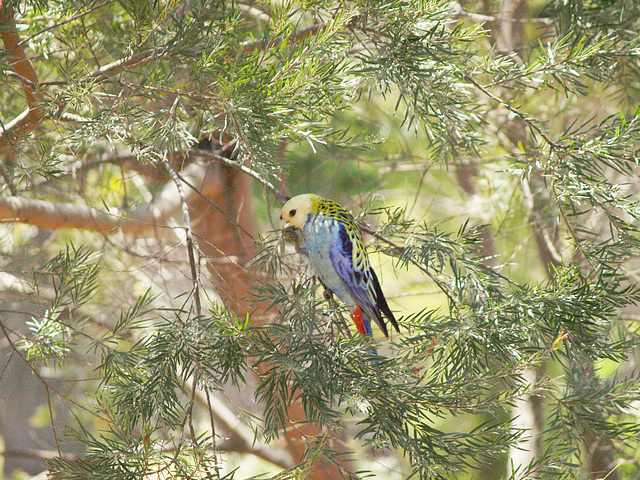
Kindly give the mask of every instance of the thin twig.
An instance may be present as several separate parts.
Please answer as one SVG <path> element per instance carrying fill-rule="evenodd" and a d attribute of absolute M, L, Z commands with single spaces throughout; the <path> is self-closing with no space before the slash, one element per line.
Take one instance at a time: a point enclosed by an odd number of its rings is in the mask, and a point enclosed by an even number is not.
<path fill-rule="evenodd" d="M 45 383 L 46 394 L 48 410 L 49 410 L 50 421 L 50 425 L 54 439 L 55 446 L 59 457 L 61 457 L 61 452 L 60 445 L 54 421 L 53 409 L 51 404 L 51 400 L 50 389 L 49 385 Z"/>
<path fill-rule="evenodd" d="M 253 432 L 242 420 L 239 416 L 235 413 L 219 398 L 215 395 L 210 394 L 208 398 L 202 395 L 202 391 L 195 391 L 195 400 L 202 406 L 208 406 L 210 416 L 228 432 L 221 443 L 216 442 L 216 451 L 222 451 L 242 453 L 250 453 L 284 469 L 289 468 L 294 464 L 289 452 L 280 447 L 262 445 L 256 444 Z"/>
<path fill-rule="evenodd" d="M 17 196 L 18 193 L 12 177 L 4 162 L 0 161 L 0 174 L 3 178 L 10 192 L 13 196 Z M 4 125 L 2 125 L 2 129 L 4 130 Z M 1 125 L 1 120 L 0 123 Z"/>
<path fill-rule="evenodd" d="M 17 354 L 20 358 L 28 367 L 31 371 L 46 388 L 47 392 L 51 391 L 57 395 L 61 399 L 68 401 L 76 407 L 92 415 L 94 414 L 94 412 L 70 398 L 68 395 L 64 395 L 54 388 L 50 386 L 40 373 L 18 348 L 10 337 L 10 332 L 19 337 L 20 336 L 0 321 L 0 328 L 8 342 L 13 354 L 13 353 Z"/>
<path fill-rule="evenodd" d="M 282 205 L 290 198 L 288 196 L 278 190 L 272 183 L 265 179 L 258 173 L 241 163 L 225 157 L 217 153 L 206 150 L 197 149 L 193 150 L 193 154 L 218 161 L 238 170 L 239 170 L 255 179 L 275 196 Z"/>
<path fill-rule="evenodd" d="M 84 11 L 77 13 L 74 15 L 54 24 L 44 28 L 38 31 L 32 35 L 24 39 L 18 43 L 18 46 L 21 47 L 35 38 L 40 35 L 46 32 L 60 27 L 75 20 L 87 15 L 92 12 L 112 3 L 111 0 L 106 1 L 98 4 Z"/>
<path fill-rule="evenodd" d="M 224 216 L 228 220 L 235 225 L 239 230 L 250 238 L 253 238 L 252 234 L 248 231 L 232 217 L 219 206 L 208 197 L 202 193 L 202 191 L 195 186 L 195 185 L 185 178 L 185 176 L 179 174 L 179 177 L 182 181 L 185 184 L 193 190 L 194 194 L 201 198 L 203 200 L 209 205 L 214 208 Z"/>
<path fill-rule="evenodd" d="M 453 18 L 461 17 L 465 17 L 475 22 L 479 23 L 500 21 L 500 22 L 523 23 L 540 23 L 544 25 L 551 25 L 554 23 L 552 19 L 543 17 L 531 18 L 513 18 L 501 16 L 493 16 L 475 13 L 464 9 L 458 2 L 450 2 L 450 8 Z"/>
<path fill-rule="evenodd" d="M 551 140 L 546 133 L 544 133 L 540 127 L 528 117 L 505 101 L 484 87 L 469 75 L 464 75 L 464 79 L 472 84 L 486 95 L 506 108 L 517 116 L 529 126 L 529 127 L 540 135 L 553 151 L 563 150 L 563 146 Z"/>
<path fill-rule="evenodd" d="M 189 407 L 187 413 L 188 420 L 191 436 L 191 440 L 199 456 L 199 448 L 198 439 L 193 422 L 193 407 L 195 403 L 195 396 L 198 382 L 199 382 L 200 371 L 197 369 L 193 376 L 192 393 Z M 212 478 L 212 475 L 206 463 L 203 467 L 207 475 L 207 478 Z M 216 478 L 220 479 L 220 474 L 216 458 L 215 463 Z M 216 441 L 215 436 L 212 436 L 212 441 L 214 453 L 216 449 Z"/>
<path fill-rule="evenodd" d="M 329 26 L 325 23 L 318 23 L 294 33 L 285 40 L 276 41 L 272 46 L 273 48 L 277 47 L 286 41 L 289 42 L 297 42 L 302 41 L 312 35 L 325 30 Z M 266 48 L 273 40 L 267 37 L 263 38 L 263 39 L 255 41 L 248 41 L 240 44 L 239 46 L 245 53 L 249 53 L 259 48 Z"/>
<path fill-rule="evenodd" d="M 128 57 L 123 58 L 101 67 L 95 70 L 89 74 L 89 77 L 99 80 L 104 80 L 123 71 L 128 68 L 137 67 L 149 63 L 162 57 L 168 50 L 166 47 L 157 47 L 159 48 L 139 52 Z"/>
<path fill-rule="evenodd" d="M 217 450 L 216 441 L 216 431 L 209 391 L 209 390 L 206 386 L 204 389 L 206 397 L 210 420 L 210 424 L 212 432 L 213 458 L 214 456 L 214 468 L 217 478 L 220 479 L 220 471 L 219 467 Z"/>
<path fill-rule="evenodd" d="M 194 239 L 188 207 L 187 198 L 184 191 L 181 178 L 167 159 L 165 154 L 161 160 L 171 177 L 177 188 L 180 199 L 185 224 L 187 248 L 193 285 L 193 291 L 197 317 L 201 316 L 200 289 L 200 250 Z"/>
<path fill-rule="evenodd" d="M 529 222 L 533 232 L 539 251 L 539 255 L 544 261 L 549 277 L 552 278 L 554 268 L 558 268 L 563 264 L 563 259 L 553 242 L 551 235 L 545 226 L 539 213 L 535 207 L 535 201 L 534 194 L 531 188 L 530 183 L 527 178 L 523 178 L 521 184 L 526 207 L 529 211 Z"/>
<path fill-rule="evenodd" d="M 3 69 L 2 74 L 7 76 L 10 77 L 14 77 L 18 79 L 22 82 L 28 85 L 31 89 L 36 89 L 38 85 L 30 79 L 14 71 L 10 70 L 4 70 Z"/>
<path fill-rule="evenodd" d="M 458 310 L 458 303 L 447 287 L 445 283 L 432 274 L 425 266 L 421 264 L 411 257 L 408 257 L 409 261 L 427 275 L 440 289 L 448 298 L 452 307 Z M 406 248 L 394 242 L 388 238 L 380 234 L 369 226 L 360 224 L 361 229 L 366 232 L 385 243 L 391 246 L 399 253 L 405 253 Z"/>

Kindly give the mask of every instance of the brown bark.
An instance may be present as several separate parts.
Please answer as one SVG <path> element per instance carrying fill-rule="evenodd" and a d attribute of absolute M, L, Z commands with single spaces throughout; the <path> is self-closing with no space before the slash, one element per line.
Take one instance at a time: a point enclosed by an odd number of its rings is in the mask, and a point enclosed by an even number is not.
<path fill-rule="evenodd" d="M 617 469 L 617 464 L 615 460 L 615 449 L 607 442 L 595 437 L 590 437 L 586 439 L 588 459 L 587 464 L 587 472 L 591 480 L 619 480 L 620 476 Z"/>
<path fill-rule="evenodd" d="M 258 230 L 251 195 L 251 177 L 228 165 L 213 163 L 204 168 L 192 164 L 182 171 L 182 176 L 194 176 L 191 182 L 198 190 L 187 189 L 187 199 L 193 220 L 192 228 L 199 240 L 199 246 L 207 258 L 207 266 L 213 281 L 226 306 L 240 317 L 250 314 L 255 326 L 262 324 L 266 318 L 259 305 L 252 301 L 251 289 L 255 286 L 258 274 L 249 266 L 256 251 L 254 237 Z M 0 197 L 0 221 L 27 223 L 49 229 L 76 228 L 97 231 L 107 236 L 117 231 L 129 234 L 140 234 L 162 225 L 180 210 L 181 204 L 174 184 L 169 181 L 154 201 L 136 208 L 108 213 L 83 204 L 56 203 L 18 196 Z M 0 0 L 0 33 L 11 64 L 22 85 L 27 105 L 26 110 L 4 126 L 0 132 L 0 154 L 22 140 L 48 117 L 40 107 L 40 96 L 36 71 L 21 45 L 12 10 Z M 292 426 L 285 434 L 288 450 L 296 463 L 302 459 L 306 451 L 306 440 L 324 433 L 318 425 L 307 423 L 301 404 L 297 403 L 292 406 L 289 417 Z M 135 54 L 99 68 L 87 77 L 94 81 L 103 81 L 125 70 L 155 61 L 166 53 L 165 49 L 156 49 Z M 342 476 L 338 467 L 317 461 L 311 469 L 309 479 L 338 478 Z M 325 27 L 317 25 L 300 33 L 301 38 Z M 245 47 L 252 50 L 257 45 L 252 42 Z"/>
<path fill-rule="evenodd" d="M 251 301 L 251 289 L 256 283 L 256 272 L 250 268 L 250 263 L 256 252 L 256 246 L 254 238 L 257 233 L 257 225 L 251 197 L 251 178 L 225 165 L 211 164 L 202 182 L 202 196 L 195 197 L 190 206 L 193 213 L 193 229 L 199 241 L 200 248 L 208 260 L 208 268 L 211 273 L 213 282 L 228 308 L 241 317 L 254 313 L 257 305 Z M 262 322 L 265 315 L 256 315 L 257 322 Z"/>
<path fill-rule="evenodd" d="M 0 0 L 0 36 L 3 41 L 4 50 L 8 53 L 9 61 L 22 84 L 26 99 L 28 108 L 12 121 L 3 126 L 0 136 L 0 152 L 17 142 L 36 127 L 42 120 L 43 114 L 38 105 L 39 98 L 37 90 L 38 80 L 35 70 L 31 62 L 20 45 L 20 38 L 16 28 L 12 8 L 5 5 L 4 1 Z"/>
<path fill-rule="evenodd" d="M 37 108 L 36 104 L 38 100 L 37 92 L 38 78 L 31 62 L 20 45 L 20 38 L 16 27 L 12 8 L 5 6 L 4 1 L 0 0 L 0 36 L 2 37 L 4 49 L 8 54 L 10 63 L 21 80 L 29 108 Z"/>
<path fill-rule="evenodd" d="M 207 259 L 207 266 L 211 279 L 227 307 L 241 318 L 249 314 L 254 326 L 263 324 L 267 318 L 259 304 L 252 300 L 251 289 L 256 285 L 257 273 L 250 265 L 257 248 L 254 238 L 258 230 L 251 194 L 252 179 L 244 173 L 227 165 L 212 163 L 205 167 L 192 163 L 181 172 L 181 176 L 199 190 L 186 189 L 189 206 L 193 220 L 192 228 L 198 239 L 199 246 Z M 128 234 L 140 234 L 163 225 L 167 220 L 180 211 L 180 200 L 175 185 L 170 180 L 152 202 L 127 211 L 110 214 L 84 205 L 48 202 L 21 197 L 0 197 L 0 220 L 26 223 L 48 229 L 77 228 L 101 232 L 104 236 L 119 231 Z M 289 453 L 296 463 L 302 459 L 306 451 L 307 441 L 325 433 L 318 425 L 307 423 L 300 402 L 293 404 L 289 412 L 290 426 L 284 435 Z M 335 465 L 316 461 L 310 474 L 310 479 L 341 478 L 340 469 Z"/>
<path fill-rule="evenodd" d="M 203 196 L 197 197 L 191 205 L 193 216 L 193 229 L 199 240 L 199 246 L 208 259 L 208 269 L 211 274 L 211 279 L 229 309 L 241 317 L 250 315 L 253 327 L 261 325 L 267 320 L 263 306 L 255 302 L 251 291 L 258 279 L 258 273 L 250 266 L 257 249 L 254 239 L 258 229 L 251 194 L 252 179 L 247 174 L 223 164 L 213 164 L 207 173 L 202 185 Z M 326 433 L 319 425 L 307 422 L 301 403 L 298 401 L 292 405 L 288 412 L 289 426 L 284 434 L 287 449 L 296 463 L 300 462 L 307 450 L 307 442 Z M 314 480 L 342 478 L 341 469 L 336 465 L 316 460 L 311 468 L 308 479 Z M 258 371 L 263 372 L 259 365 Z"/>
<path fill-rule="evenodd" d="M 84 204 L 60 203 L 45 201 L 18 196 L 0 197 L 0 221 L 25 223 L 43 228 L 52 229 L 79 228 L 84 230 L 96 231 L 106 235 L 119 231 L 128 234 L 139 234 L 163 226 L 169 218 L 173 217 L 181 208 L 180 199 L 175 185 L 169 181 L 152 201 L 133 208 L 108 212 L 94 208 Z M 197 164 L 191 164 L 182 171 L 183 178 L 193 181 L 203 178 L 207 168 Z M 191 189 L 187 189 L 187 202 L 200 194 Z"/>

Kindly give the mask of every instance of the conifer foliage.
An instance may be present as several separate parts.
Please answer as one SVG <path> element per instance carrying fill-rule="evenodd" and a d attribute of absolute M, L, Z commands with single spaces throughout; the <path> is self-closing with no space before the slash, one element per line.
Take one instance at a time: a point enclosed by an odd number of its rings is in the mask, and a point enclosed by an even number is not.
<path fill-rule="evenodd" d="M 638 478 L 640 425 L 638 365 L 638 161 L 640 153 L 639 5 L 627 0 L 570 2 L 513 0 L 466 2 L 407 0 L 322 0 L 265 2 L 213 0 L 0 0 L 0 97 L 4 105 L 0 128 L 0 386 L 10 384 L 26 368 L 34 383 L 39 412 L 0 413 L 6 470 L 24 456 L 39 458 L 53 479 L 204 478 L 398 478 L 449 479 Z M 273 222 L 287 195 L 305 192 L 330 197 L 349 207 L 364 233 L 402 333 L 378 340 L 379 356 L 351 327 L 346 310 L 311 278 L 299 239 Z M 19 451 L 9 430 L 29 430 L 38 417 L 46 446 Z M 20 392 L 0 396 L 1 412 L 20 412 Z"/>

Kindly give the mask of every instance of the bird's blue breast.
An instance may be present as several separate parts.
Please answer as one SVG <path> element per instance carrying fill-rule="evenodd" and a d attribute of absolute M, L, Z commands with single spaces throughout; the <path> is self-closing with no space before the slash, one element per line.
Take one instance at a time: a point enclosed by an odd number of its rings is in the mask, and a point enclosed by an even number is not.
<path fill-rule="evenodd" d="M 316 274 L 323 284 L 328 288 L 350 309 L 355 307 L 356 303 L 347 285 L 338 274 L 332 261 L 332 257 L 351 258 L 352 243 L 344 226 L 335 220 L 320 214 L 310 216 L 304 227 L 304 234 L 307 244 L 307 250 Z M 337 250 L 347 255 L 331 255 Z"/>

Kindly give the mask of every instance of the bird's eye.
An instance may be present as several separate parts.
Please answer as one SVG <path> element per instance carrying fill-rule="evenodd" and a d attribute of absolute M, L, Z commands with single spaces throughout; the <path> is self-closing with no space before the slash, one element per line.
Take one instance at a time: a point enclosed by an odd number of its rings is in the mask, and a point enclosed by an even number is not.
<path fill-rule="evenodd" d="M 296 209 L 291 209 L 293 210 L 290 210 L 289 214 L 291 217 L 295 216 L 296 212 Z"/>
<path fill-rule="evenodd" d="M 281 214 L 280 215 L 279 217 L 281 221 L 283 218 Z"/>

